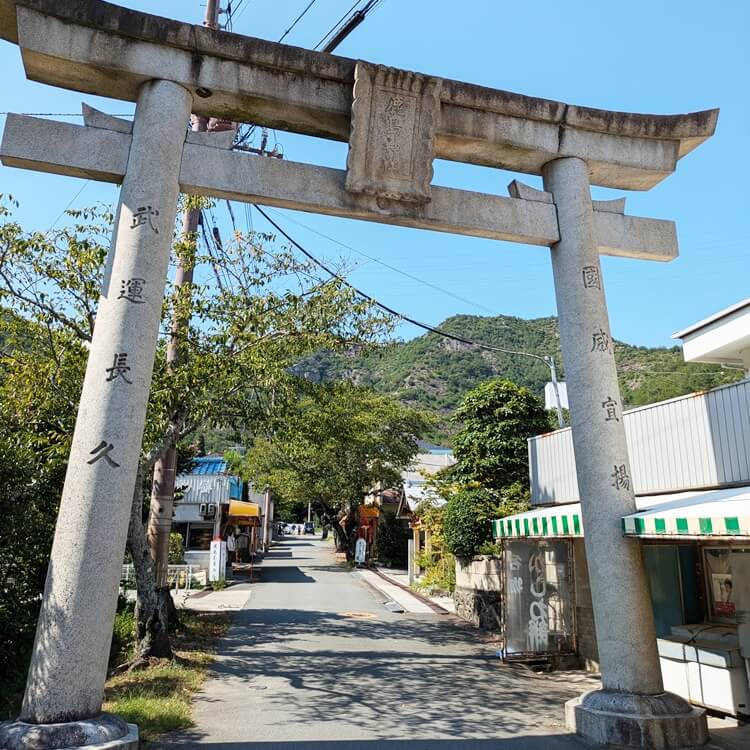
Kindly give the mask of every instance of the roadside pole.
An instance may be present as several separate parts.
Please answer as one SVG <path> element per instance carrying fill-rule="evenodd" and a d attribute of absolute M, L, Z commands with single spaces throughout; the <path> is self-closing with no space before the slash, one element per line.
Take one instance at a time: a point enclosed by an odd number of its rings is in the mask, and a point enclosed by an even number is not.
<path fill-rule="evenodd" d="M 177 456 L 176 445 L 169 446 L 157 460 L 154 467 L 147 536 L 151 554 L 155 564 L 155 580 L 157 591 L 167 590 L 168 585 L 169 539 L 171 531 L 174 503 L 175 482 L 177 469 Z M 184 307 L 186 313 L 175 315 L 172 324 L 166 357 L 167 366 L 170 370 L 180 361 L 180 342 L 189 325 L 190 299 Z M 174 284 L 179 296 L 190 295 L 189 288 L 193 281 L 194 263 L 194 253 L 188 253 L 186 257 L 178 258 Z M 196 246 L 200 209 L 188 209 L 183 214 L 181 235 L 183 242 Z M 212 29 L 218 29 L 219 0 L 207 0 L 203 25 Z M 208 118 L 191 114 L 191 129 L 196 132 L 206 132 L 208 128 Z M 180 291 L 187 287 L 186 294 Z"/>

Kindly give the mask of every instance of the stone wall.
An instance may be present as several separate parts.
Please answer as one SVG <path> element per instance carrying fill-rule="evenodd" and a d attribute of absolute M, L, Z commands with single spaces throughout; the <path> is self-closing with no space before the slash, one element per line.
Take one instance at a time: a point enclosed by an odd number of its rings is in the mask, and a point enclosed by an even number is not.
<path fill-rule="evenodd" d="M 456 614 L 478 627 L 488 630 L 501 631 L 502 583 L 502 562 L 499 556 L 477 556 L 467 561 L 456 560 L 456 585 L 453 596 L 456 608 Z"/>
<path fill-rule="evenodd" d="M 589 671 L 599 672 L 599 659 L 589 578 L 583 539 L 573 539 L 573 548 L 575 587 L 577 645 L 578 653 L 584 667 Z"/>

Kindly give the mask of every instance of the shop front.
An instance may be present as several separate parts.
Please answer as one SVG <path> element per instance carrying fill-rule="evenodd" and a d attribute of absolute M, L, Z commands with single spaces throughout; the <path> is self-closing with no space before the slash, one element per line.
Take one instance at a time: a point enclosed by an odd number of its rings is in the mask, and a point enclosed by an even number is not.
<path fill-rule="evenodd" d="M 673 495 L 656 506 L 623 518 L 624 534 L 643 540 L 645 562 L 648 571 L 658 637 L 657 641 L 665 688 L 713 711 L 750 720 L 750 487 Z"/>
<path fill-rule="evenodd" d="M 357 539 L 364 539 L 366 543 L 365 553 L 367 560 L 376 555 L 378 520 L 380 516 L 380 509 L 376 504 L 366 505 L 364 504 L 359 506 L 358 513 L 358 522 Z"/>
<path fill-rule="evenodd" d="M 252 565 L 257 554 L 258 538 L 262 515 L 260 505 L 250 502 L 233 500 L 226 506 L 222 507 L 221 527 L 223 531 L 222 538 L 226 539 L 230 534 L 234 539 L 234 554 L 229 557 L 233 569 L 241 569 L 247 565 L 252 572 Z"/>
<path fill-rule="evenodd" d="M 503 540 L 503 601 L 502 608 L 503 640 L 503 658 L 508 661 L 519 660 L 529 661 L 546 660 L 553 666 L 575 666 L 573 659 L 579 655 L 576 623 L 578 611 L 577 590 L 581 589 L 584 606 L 586 601 L 587 582 L 577 586 L 576 574 L 581 575 L 575 564 L 575 558 L 582 548 L 582 526 L 578 504 L 535 509 L 529 512 L 493 521 L 494 538 Z"/>
<path fill-rule="evenodd" d="M 750 486 L 738 488 L 637 497 L 638 512 L 622 518 L 623 534 L 641 540 L 657 631 L 657 642 L 665 688 L 717 713 L 750 720 Z M 504 541 L 505 555 L 504 609 L 506 657 L 575 653 L 591 668 L 596 668 L 596 639 L 583 543 L 584 529 L 579 502 L 539 508 L 494 521 L 494 536 Z"/>

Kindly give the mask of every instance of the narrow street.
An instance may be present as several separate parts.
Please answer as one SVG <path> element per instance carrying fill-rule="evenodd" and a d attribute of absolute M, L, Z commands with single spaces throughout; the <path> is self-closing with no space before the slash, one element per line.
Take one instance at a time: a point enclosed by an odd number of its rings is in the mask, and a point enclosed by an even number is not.
<path fill-rule="evenodd" d="M 562 727 L 563 702 L 590 686 L 584 681 L 572 691 L 570 682 L 506 667 L 494 656 L 494 644 L 483 643 L 475 631 L 442 614 L 391 613 L 384 605 L 386 597 L 366 584 L 357 573 L 335 563 L 331 545 L 309 537 L 297 537 L 276 545 L 259 570 L 258 582 L 246 586 L 252 593 L 245 609 L 237 613 L 227 637 L 222 641 L 211 673 L 194 706 L 195 727 L 163 739 L 157 747 L 261 748 L 265 750 L 328 747 L 338 750 L 407 748 L 484 750 L 490 748 L 563 750 L 581 747 Z"/>

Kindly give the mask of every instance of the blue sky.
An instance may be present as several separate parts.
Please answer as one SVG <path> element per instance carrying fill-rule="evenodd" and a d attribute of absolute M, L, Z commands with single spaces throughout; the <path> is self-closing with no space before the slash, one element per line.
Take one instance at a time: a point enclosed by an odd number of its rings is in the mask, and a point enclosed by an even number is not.
<path fill-rule="evenodd" d="M 696 0 L 631 0 L 626 3 L 585 0 L 506 2 L 487 0 L 385 0 L 337 50 L 339 54 L 526 94 L 608 109 L 665 114 L 721 107 L 716 136 L 680 162 L 676 173 L 646 194 L 596 190 L 595 197 L 628 196 L 627 213 L 677 221 L 681 257 L 669 264 L 602 258 L 613 333 L 618 339 L 641 345 L 672 345 L 671 333 L 749 295 L 746 257 L 750 246 L 747 176 L 750 167 L 747 144 L 750 103 L 748 96 L 750 5 L 746 0 L 720 0 L 711 4 Z M 302 244 L 328 262 L 343 259 L 352 270 L 348 279 L 371 295 L 415 318 L 435 325 L 453 314 L 506 314 L 529 318 L 555 314 L 549 251 L 545 249 L 272 209 L 273 216 Z M 91 182 L 0 167 L 0 193 L 11 193 L 22 203 L 17 215 L 28 229 L 45 229 L 56 223 L 66 206 L 79 207 L 116 200 L 116 187 Z M 78 112 L 82 95 L 26 81 L 17 47 L 4 43 L 0 47 L 0 68 L 5 75 L 0 110 L 23 112 Z M 235 32 L 277 40 L 310 0 L 245 0 L 234 25 Z M 513 175 L 495 170 L 442 161 L 435 163 L 435 183 L 502 194 Z M 279 132 L 275 135 L 288 159 L 344 168 L 346 145 Z M 318 0 L 284 41 L 301 46 L 313 47 L 354 0 Z M 199 0 L 122 0 L 122 5 L 194 22 L 202 20 L 204 9 Z M 132 104 L 85 97 L 88 102 L 108 112 L 132 113 Z M 420 283 L 356 252 L 356 250 L 426 282 Z M 412 326 L 401 326 L 398 333 L 406 339 L 421 332 Z M 228 227 L 228 214 L 222 203 L 214 213 Z M 266 230 L 267 224 L 255 213 L 254 228 Z M 540 187 L 540 179 L 527 175 L 525 182 Z M 237 208 L 240 226 L 244 225 L 244 210 Z"/>

